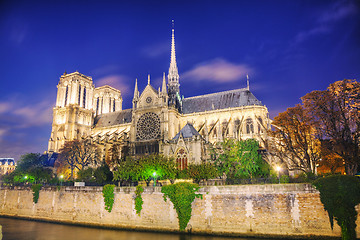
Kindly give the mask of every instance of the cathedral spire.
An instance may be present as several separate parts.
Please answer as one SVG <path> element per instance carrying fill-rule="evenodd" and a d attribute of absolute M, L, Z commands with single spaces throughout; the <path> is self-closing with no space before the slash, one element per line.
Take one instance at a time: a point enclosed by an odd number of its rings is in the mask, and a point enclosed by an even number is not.
<path fill-rule="evenodd" d="M 172 20 L 172 29 L 171 50 L 171 55 L 169 71 L 168 76 L 168 87 L 169 105 L 172 105 L 180 111 L 181 111 L 181 105 L 180 92 L 179 85 L 180 87 L 179 81 L 179 77 L 177 65 L 176 60 L 175 44 L 174 27 L 174 20 Z"/>
<path fill-rule="evenodd" d="M 174 20 L 172 20 L 172 34 L 171 51 L 171 58 L 169 70 L 169 76 L 168 76 L 170 81 L 178 82 L 179 77 L 178 72 L 178 70 L 176 62 L 176 56 L 175 45 L 174 28 Z"/>

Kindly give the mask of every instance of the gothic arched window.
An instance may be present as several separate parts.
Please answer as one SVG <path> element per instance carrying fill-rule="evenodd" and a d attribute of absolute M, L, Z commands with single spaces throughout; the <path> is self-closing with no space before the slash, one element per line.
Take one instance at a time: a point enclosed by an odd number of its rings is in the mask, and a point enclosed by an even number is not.
<path fill-rule="evenodd" d="M 81 85 L 79 85 L 78 94 L 78 103 L 80 106 L 81 101 L 80 103 L 81 99 Z"/>
<path fill-rule="evenodd" d="M 246 132 L 247 134 L 251 134 L 254 133 L 254 129 L 253 122 L 251 118 L 248 118 L 246 121 Z"/>
<path fill-rule="evenodd" d="M 65 97 L 64 105 L 66 106 L 67 105 L 68 97 L 68 86 L 66 86 Z"/>
<path fill-rule="evenodd" d="M 258 120 L 259 121 L 258 126 L 258 133 L 262 133 L 263 131 L 262 132 L 263 127 L 263 123 L 262 118 L 259 117 Z"/>
<path fill-rule="evenodd" d="M 99 113 L 99 98 L 97 98 L 96 107 L 96 111 L 98 115 Z"/>
<path fill-rule="evenodd" d="M 83 95 L 83 106 L 85 109 L 86 105 L 86 89 L 84 86 Z"/>
<path fill-rule="evenodd" d="M 187 169 L 187 160 L 188 162 L 187 154 L 184 148 L 180 148 L 177 152 L 176 156 L 176 160 L 177 168 L 181 170 Z"/>

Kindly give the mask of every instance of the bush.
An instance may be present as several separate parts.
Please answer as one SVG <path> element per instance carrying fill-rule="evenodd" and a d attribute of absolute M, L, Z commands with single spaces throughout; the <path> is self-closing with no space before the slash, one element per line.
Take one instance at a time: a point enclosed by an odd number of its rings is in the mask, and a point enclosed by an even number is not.
<path fill-rule="evenodd" d="M 177 170 L 176 175 L 176 179 L 189 179 L 190 177 L 188 173 L 188 169 L 185 169 L 181 170 Z"/>
<path fill-rule="evenodd" d="M 280 179 L 280 183 L 289 183 L 289 176 L 287 175 L 281 175 Z"/>

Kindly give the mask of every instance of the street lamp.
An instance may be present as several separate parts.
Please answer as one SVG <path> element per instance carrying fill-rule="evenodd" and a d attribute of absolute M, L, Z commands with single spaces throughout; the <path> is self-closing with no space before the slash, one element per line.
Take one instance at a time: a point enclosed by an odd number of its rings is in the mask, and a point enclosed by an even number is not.
<path fill-rule="evenodd" d="M 62 182 L 64 175 L 61 175 L 59 176 L 60 180 L 60 186 L 62 186 Z"/>
<path fill-rule="evenodd" d="M 154 179 L 154 188 L 156 185 L 156 172 L 153 173 Z"/>
<path fill-rule="evenodd" d="M 280 185 L 280 174 L 281 168 L 282 167 L 278 166 L 276 168 L 277 173 L 278 172 L 279 183 Z"/>

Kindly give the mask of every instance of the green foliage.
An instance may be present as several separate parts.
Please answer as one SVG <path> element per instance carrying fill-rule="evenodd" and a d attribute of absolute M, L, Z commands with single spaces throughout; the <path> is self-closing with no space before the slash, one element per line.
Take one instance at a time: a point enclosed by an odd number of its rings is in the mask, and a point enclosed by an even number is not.
<path fill-rule="evenodd" d="M 105 209 L 110 213 L 112 209 L 114 202 L 114 191 L 115 185 L 113 184 L 108 184 L 103 187 L 103 194 L 105 206 Z"/>
<path fill-rule="evenodd" d="M 31 188 L 33 192 L 33 202 L 36 204 L 38 202 L 39 196 L 39 191 L 41 190 L 42 184 L 33 184 L 31 187 Z"/>
<path fill-rule="evenodd" d="M 3 178 L 3 181 L 7 183 L 34 183 L 38 182 L 47 183 L 53 178 L 53 173 L 51 168 L 43 167 L 41 157 L 40 159 L 40 154 L 36 153 L 27 153 L 29 154 L 22 155 L 14 171 Z"/>
<path fill-rule="evenodd" d="M 118 164 L 116 168 L 116 171 L 114 171 L 114 180 L 122 182 L 123 181 L 134 180 L 137 170 L 138 167 L 135 160 L 129 157 L 126 158 L 126 159 Z"/>
<path fill-rule="evenodd" d="M 341 227 L 342 237 L 343 240 L 356 239 L 356 230 L 355 232 L 356 225 L 357 213 L 354 207 L 360 203 L 360 180 L 353 176 L 343 175 L 334 175 L 327 177 L 321 178 L 316 180 L 313 184 L 320 192 L 320 199 L 324 206 L 324 208 L 328 213 L 332 229 L 333 227 L 333 219 L 334 217 L 338 224 Z"/>
<path fill-rule="evenodd" d="M 191 217 L 192 210 L 191 205 L 195 198 L 202 198 L 201 194 L 194 193 L 199 190 L 199 186 L 197 184 L 193 184 L 184 182 L 185 183 L 180 183 L 169 185 L 163 186 L 161 191 L 164 195 L 164 201 L 166 201 L 168 197 L 173 204 L 178 216 L 179 223 L 179 227 L 180 231 L 184 231 Z"/>
<path fill-rule="evenodd" d="M 248 139 L 244 141 L 240 141 L 231 139 L 227 139 L 222 142 L 212 149 L 212 158 L 214 163 L 218 170 L 220 175 L 225 175 L 229 178 L 235 179 L 240 178 L 267 177 L 269 174 L 269 167 L 267 163 L 263 161 L 261 156 L 258 151 L 259 149 L 259 143 L 254 139 Z"/>
<path fill-rule="evenodd" d="M 19 171 L 27 171 L 32 168 L 36 167 L 40 167 L 42 166 L 39 153 L 28 153 L 21 156 L 19 161 L 17 163 L 16 169 Z"/>
<path fill-rule="evenodd" d="M 169 158 L 163 156 L 158 154 L 150 155 L 136 160 L 129 157 L 124 161 L 118 164 L 117 169 L 114 173 L 114 180 L 119 181 L 126 181 L 130 180 L 139 181 L 147 181 L 148 184 L 152 178 L 153 180 L 153 173 L 156 173 L 156 179 L 160 180 L 165 179 L 175 179 L 177 171 L 173 159 Z"/>
<path fill-rule="evenodd" d="M 94 174 L 95 181 L 100 184 L 103 183 L 107 182 L 112 181 L 113 177 L 113 175 L 108 166 L 108 165 L 105 164 L 95 169 Z"/>
<path fill-rule="evenodd" d="M 88 168 L 79 170 L 77 173 L 77 180 L 79 181 L 90 182 L 94 181 L 94 169 L 90 167 Z"/>
<path fill-rule="evenodd" d="M 193 179 L 196 183 L 200 183 L 201 180 L 207 180 L 213 178 L 215 178 L 219 176 L 218 172 L 214 165 L 213 165 L 210 163 L 203 163 L 201 164 L 190 164 L 188 167 L 188 173 L 189 177 Z"/>
<path fill-rule="evenodd" d="M 190 179 L 190 178 L 189 174 L 188 169 L 184 169 L 182 170 L 178 169 L 176 173 L 176 179 Z"/>
<path fill-rule="evenodd" d="M 281 175 L 280 178 L 280 183 L 289 183 L 289 176 L 287 175 Z"/>
<path fill-rule="evenodd" d="M 141 195 L 144 191 L 144 190 L 142 186 L 138 185 L 136 188 L 135 195 L 136 193 L 135 202 L 135 208 L 136 212 L 140 217 L 141 209 L 142 211 L 143 200 Z"/>

